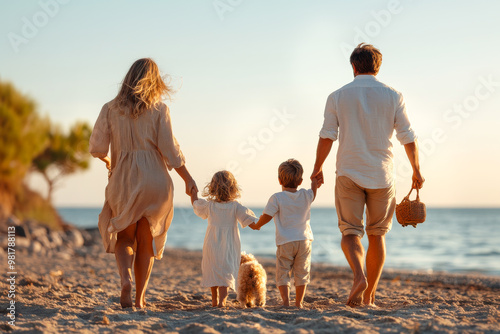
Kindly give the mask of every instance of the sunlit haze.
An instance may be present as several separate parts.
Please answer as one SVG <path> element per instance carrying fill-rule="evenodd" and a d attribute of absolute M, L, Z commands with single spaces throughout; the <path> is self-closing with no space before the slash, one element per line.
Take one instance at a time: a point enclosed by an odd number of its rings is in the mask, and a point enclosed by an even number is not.
<path fill-rule="evenodd" d="M 166 103 L 170 106 L 174 132 L 187 159 L 187 166 L 201 189 L 216 171 L 227 168 L 233 171 L 243 191 L 241 202 L 248 206 L 264 206 L 271 194 L 281 190 L 277 180 L 278 164 L 289 158 L 297 158 L 304 166 L 304 187 L 308 187 L 327 95 L 354 79 L 348 57 L 355 45 L 362 41 L 374 44 L 384 55 L 378 79 L 402 92 L 405 97 L 409 118 L 419 138 L 422 171 L 426 181 L 419 197 L 430 207 L 500 207 L 500 149 L 500 69 L 497 63 L 500 52 L 500 2 L 492 1 L 276 1 L 58 1 L 2 1 L 0 17 L 1 41 L 0 80 L 12 82 L 20 91 L 37 101 L 40 112 L 66 127 L 79 119 L 94 124 L 102 105 L 115 97 L 120 83 L 132 63 L 142 57 L 153 57 L 163 74 L 169 74 L 177 93 Z M 90 170 L 69 176 L 54 193 L 55 206 L 101 206 L 108 174 L 102 161 L 93 158 Z M 398 202 L 408 193 L 411 182 L 411 169 L 402 147 L 393 137 Z M 315 206 L 334 206 L 335 157 L 338 146 L 336 142 L 325 166 L 326 184 L 319 189 Z M 175 205 L 189 205 L 182 180 L 174 171 Z M 29 181 L 37 189 L 45 191 L 44 180 L 32 175 Z"/>

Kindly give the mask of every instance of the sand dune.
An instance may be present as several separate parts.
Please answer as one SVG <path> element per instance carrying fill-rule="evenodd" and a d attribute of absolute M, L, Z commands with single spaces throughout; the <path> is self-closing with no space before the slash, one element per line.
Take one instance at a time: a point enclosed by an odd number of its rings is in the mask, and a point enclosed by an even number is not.
<path fill-rule="evenodd" d="M 312 281 L 309 287 L 303 310 L 280 306 L 279 294 L 274 285 L 274 263 L 272 259 L 261 259 L 269 277 L 267 307 L 252 309 L 240 309 L 234 291 L 230 295 L 227 309 L 210 308 L 210 290 L 200 287 L 201 271 L 201 253 L 178 249 L 167 249 L 163 261 L 156 261 L 148 291 L 148 307 L 144 309 L 121 309 L 119 302 L 118 276 L 113 255 L 103 253 L 98 234 L 92 236 L 96 241 L 90 245 L 64 252 L 52 252 L 48 257 L 26 252 L 17 254 L 19 266 L 16 290 L 17 319 L 15 327 L 8 325 L 6 316 L 7 284 L 2 280 L 1 287 L 3 321 L 0 327 L 3 331 L 39 333 L 74 332 L 89 333 L 106 332 L 121 333 L 162 332 L 197 333 L 327 333 L 335 332 L 356 333 L 375 333 L 379 332 L 412 333 L 500 332 L 500 277 L 440 274 L 424 274 L 386 270 L 380 283 L 377 308 L 351 308 L 344 305 L 349 292 L 351 276 L 348 269 L 317 264 L 312 267 Z"/>

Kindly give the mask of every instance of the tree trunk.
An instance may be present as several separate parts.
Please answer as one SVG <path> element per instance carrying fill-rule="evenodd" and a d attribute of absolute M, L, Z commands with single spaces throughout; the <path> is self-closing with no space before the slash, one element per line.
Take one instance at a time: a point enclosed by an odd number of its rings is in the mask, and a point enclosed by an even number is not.
<path fill-rule="evenodd" d="M 46 199 L 51 205 L 52 201 L 52 194 L 54 187 L 55 177 L 54 179 L 50 179 L 50 178 L 46 172 L 42 172 L 44 173 L 41 173 L 45 180 L 46 180 L 48 188 L 47 193 Z"/>

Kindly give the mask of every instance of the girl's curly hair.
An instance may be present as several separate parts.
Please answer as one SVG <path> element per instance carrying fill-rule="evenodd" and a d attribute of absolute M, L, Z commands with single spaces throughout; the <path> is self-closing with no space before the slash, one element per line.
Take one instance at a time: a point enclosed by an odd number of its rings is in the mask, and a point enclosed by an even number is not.
<path fill-rule="evenodd" d="M 210 200 L 218 202 L 226 202 L 234 200 L 240 197 L 241 190 L 234 176 L 231 172 L 223 170 L 216 173 L 213 175 L 211 182 L 206 185 L 203 191 L 202 195 Z"/>

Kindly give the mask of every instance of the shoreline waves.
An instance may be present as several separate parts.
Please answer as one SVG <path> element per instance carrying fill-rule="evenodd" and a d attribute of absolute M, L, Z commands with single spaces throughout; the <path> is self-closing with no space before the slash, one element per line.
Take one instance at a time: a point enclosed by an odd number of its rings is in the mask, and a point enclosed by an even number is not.
<path fill-rule="evenodd" d="M 416 228 L 400 226 L 394 216 L 392 230 L 386 235 L 387 249 L 386 268 L 423 271 L 428 272 L 444 271 L 452 273 L 478 273 L 500 276 L 499 245 L 500 235 L 500 209 L 442 209 L 428 208 L 427 213 L 427 221 Z M 311 213 L 311 225 L 314 236 L 312 255 L 312 263 L 327 263 L 338 266 L 348 266 L 340 246 L 341 235 L 337 226 L 337 216 L 334 208 L 312 208 Z M 166 247 L 202 250 L 207 223 L 195 215 L 192 208 L 176 207 L 173 221 L 168 233 Z M 258 232 L 248 228 L 240 229 L 242 250 L 252 253 L 257 256 L 274 258 L 276 250 L 275 243 L 275 223 L 269 223 Z M 101 208 L 59 208 L 60 215 L 67 221 L 81 228 L 90 227 L 97 227 L 97 221 Z M 264 208 L 252 208 L 258 217 Z M 362 240 L 363 245 L 367 247 L 366 235 Z"/>

